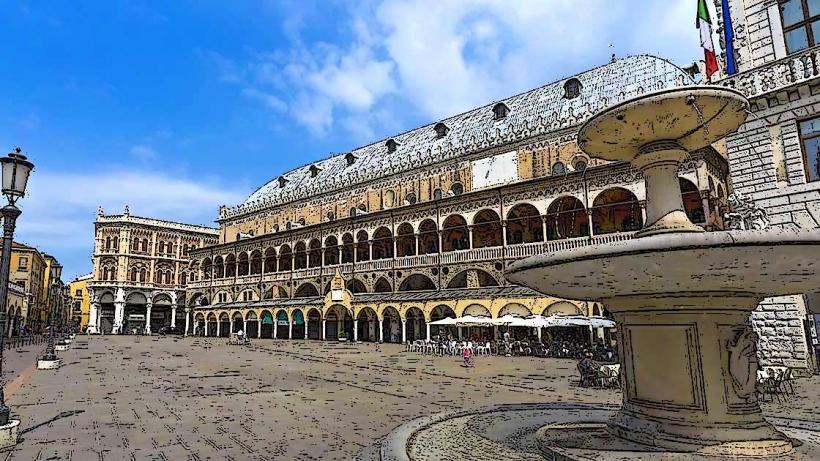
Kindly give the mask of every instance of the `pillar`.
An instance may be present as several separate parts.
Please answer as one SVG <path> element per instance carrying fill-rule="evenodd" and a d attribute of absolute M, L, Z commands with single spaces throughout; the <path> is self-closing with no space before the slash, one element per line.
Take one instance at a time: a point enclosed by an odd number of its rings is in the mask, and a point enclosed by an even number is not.
<path fill-rule="evenodd" d="M 468 225 L 468 247 L 469 249 L 473 249 L 473 227 L 472 225 Z"/>
<path fill-rule="evenodd" d="M 207 317 L 206 316 L 204 323 L 204 336 L 206 337 L 208 336 L 209 324 Z"/>
<path fill-rule="evenodd" d="M 592 210 L 587 210 L 588 224 L 588 232 L 590 237 L 594 236 L 593 221 L 593 215 Z M 545 235 L 545 241 L 546 239 L 546 233 Z"/>
<path fill-rule="evenodd" d="M 322 327 L 321 338 L 322 340 L 326 340 L 326 319 L 322 319 Z"/>
<path fill-rule="evenodd" d="M 293 339 L 292 334 L 292 330 L 293 322 L 289 320 L 288 327 L 288 339 Z"/>
<path fill-rule="evenodd" d="M 219 337 L 220 335 L 220 325 L 221 323 L 219 318 L 217 316 L 216 323 L 216 336 Z"/>
<path fill-rule="evenodd" d="M 190 326 L 190 308 L 186 307 L 184 310 L 185 314 L 185 324 L 184 337 L 189 335 L 188 334 Z"/>
<path fill-rule="evenodd" d="M 257 320 L 257 338 L 260 339 L 261 337 L 261 335 L 262 321 L 260 316 Z"/>
<path fill-rule="evenodd" d="M 701 192 L 702 198 L 702 206 L 704 211 L 705 223 L 708 231 L 713 228 L 715 223 L 712 217 L 709 196 L 709 191 L 704 191 L 706 192 Z"/>
<path fill-rule="evenodd" d="M 418 234 L 415 234 L 414 236 L 415 248 L 415 255 L 419 255 L 419 238 Z"/>
<path fill-rule="evenodd" d="M 278 318 L 276 317 L 274 317 L 273 324 L 273 339 L 278 339 Z"/>
<path fill-rule="evenodd" d="M 407 341 L 406 334 L 406 324 L 407 320 L 405 319 L 401 319 L 402 327 L 402 343 L 404 343 Z"/>
<path fill-rule="evenodd" d="M 145 330 L 145 334 L 150 336 L 151 332 L 151 321 L 152 307 L 152 303 L 147 301 L 146 306 L 146 311 Z"/>
<path fill-rule="evenodd" d="M 115 309 L 114 322 L 112 330 L 112 334 L 121 334 L 122 332 L 124 313 L 125 301 L 118 301 L 114 303 L 115 305 Z"/>
<path fill-rule="evenodd" d="M 243 332 L 246 336 L 247 334 L 247 322 L 246 318 L 243 318 Z"/>
<path fill-rule="evenodd" d="M 429 323 L 430 322 L 426 322 L 426 338 L 427 340 L 431 340 L 431 327 Z"/>
<path fill-rule="evenodd" d="M 379 330 L 379 342 L 382 343 L 384 342 L 384 324 L 383 320 L 379 320 L 377 317 L 377 319 Z"/>
<path fill-rule="evenodd" d="M 235 333 L 234 332 L 234 318 L 232 315 L 229 319 L 229 334 Z"/>
<path fill-rule="evenodd" d="M 502 246 L 506 247 L 508 245 L 507 238 L 507 224 L 508 224 L 506 220 L 502 220 Z M 542 218 L 542 223 L 544 222 Z"/>
<path fill-rule="evenodd" d="M 458 339 L 459 341 L 462 340 L 462 328 L 463 327 L 459 326 L 457 328 Z"/>
<path fill-rule="evenodd" d="M 87 332 L 90 334 L 94 334 L 98 333 L 98 314 L 100 310 L 100 303 L 95 301 L 91 303 L 89 311 L 89 322 L 87 328 Z"/>
<path fill-rule="evenodd" d="M 309 320 L 307 319 L 305 319 L 304 328 L 304 339 L 308 339 L 308 332 Z"/>
<path fill-rule="evenodd" d="M 354 322 L 353 337 L 353 341 L 356 342 L 358 341 L 358 319 L 354 319 L 353 324 Z"/>
<path fill-rule="evenodd" d="M 537 330 L 537 337 L 539 342 L 542 342 L 542 328 L 538 327 Z"/>
<path fill-rule="evenodd" d="M 176 327 L 176 314 L 177 306 L 174 302 L 171 306 L 171 321 L 170 325 L 172 329 Z"/>

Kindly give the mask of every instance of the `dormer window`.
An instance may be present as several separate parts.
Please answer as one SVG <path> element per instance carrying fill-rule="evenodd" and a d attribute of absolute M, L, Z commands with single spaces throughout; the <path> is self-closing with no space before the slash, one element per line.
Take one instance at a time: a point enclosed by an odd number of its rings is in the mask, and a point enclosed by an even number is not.
<path fill-rule="evenodd" d="M 445 136 L 449 131 L 450 130 L 444 123 L 440 122 L 434 126 L 435 133 L 436 131 L 436 136 L 437 138 L 441 138 Z"/>
<path fill-rule="evenodd" d="M 394 140 L 392 139 L 388 139 L 385 144 L 387 148 L 388 153 L 392 153 L 395 152 L 399 144 Z"/>
<path fill-rule="evenodd" d="M 355 161 L 357 157 L 352 153 L 347 153 L 345 156 L 347 166 L 352 166 Z"/>
<path fill-rule="evenodd" d="M 315 165 L 311 165 L 309 168 L 311 178 L 312 177 L 316 177 L 321 169 Z"/>
<path fill-rule="evenodd" d="M 284 188 L 289 180 L 284 177 L 285 176 L 280 176 L 278 179 L 279 186 L 280 188 Z"/>
<path fill-rule="evenodd" d="M 572 99 L 579 96 L 582 88 L 581 82 L 576 78 L 571 78 L 565 82 L 564 87 L 564 98 L 568 99 Z"/>
<path fill-rule="evenodd" d="M 510 110 L 508 106 L 502 102 L 495 104 L 492 110 L 493 110 L 495 120 L 499 120 L 505 118 L 509 114 Z"/>

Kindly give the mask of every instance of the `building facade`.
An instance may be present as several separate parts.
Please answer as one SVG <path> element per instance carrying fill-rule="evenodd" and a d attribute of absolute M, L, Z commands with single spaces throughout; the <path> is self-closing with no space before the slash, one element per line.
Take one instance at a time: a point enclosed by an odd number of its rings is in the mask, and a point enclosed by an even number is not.
<path fill-rule="evenodd" d="M 566 79 L 289 171 L 264 185 L 239 206 L 219 208 L 220 244 L 192 251 L 186 304 L 194 310 L 189 333 L 224 336 L 240 329 L 258 337 L 400 341 L 431 338 L 430 322 L 447 316 L 475 315 L 492 316 L 566 313 L 588 315 L 606 313 L 602 305 L 547 297 L 505 281 L 504 270 L 513 260 L 557 250 L 628 239 L 645 224 L 645 195 L 642 175 L 627 164 L 590 159 L 577 147 L 576 135 L 583 122 L 600 109 L 643 93 L 695 83 L 689 74 L 665 60 L 650 56 L 630 56 Z M 711 230 L 723 228 L 728 196 L 728 166 L 720 145 L 693 152 L 678 172 L 686 209 L 692 220 Z"/>
<path fill-rule="evenodd" d="M 93 279 L 93 274 L 91 273 L 76 278 L 69 283 L 70 305 L 70 311 L 71 325 L 82 331 L 86 329 L 88 325 L 91 300 L 88 288 L 88 282 Z"/>
<path fill-rule="evenodd" d="M 218 243 L 218 230 L 213 228 L 132 216 L 127 206 L 122 214 L 106 215 L 100 208 L 95 224 L 95 245 L 92 259 L 93 271 L 91 279 L 86 282 L 90 298 L 88 331 L 92 333 L 150 333 L 164 326 L 176 326 L 178 320 L 185 320 L 185 311 L 176 307 L 185 305 L 185 294 L 184 287 L 189 279 L 190 254 L 193 250 Z"/>
<path fill-rule="evenodd" d="M 763 218 L 769 225 L 791 228 L 816 229 L 820 227 L 820 29 L 814 29 L 820 19 L 820 11 L 812 1 L 731 0 L 729 9 L 734 35 L 733 46 L 738 68 L 737 75 L 720 75 L 718 83 L 740 90 L 750 99 L 752 113 L 739 131 L 727 137 L 727 151 L 734 194 L 733 200 L 741 209 L 746 201 L 765 211 Z M 759 345 L 765 362 L 801 367 L 814 355 L 807 353 L 813 332 L 811 313 L 820 313 L 820 297 L 805 294 L 765 300 L 752 317 L 761 339 Z M 719 28 L 718 32 L 724 33 L 727 21 L 719 2 L 715 2 Z M 725 62 L 727 43 L 725 37 L 720 40 L 721 61 Z"/>
<path fill-rule="evenodd" d="M 44 328 L 48 309 L 48 293 L 44 291 L 46 276 L 46 261 L 42 253 L 35 248 L 18 242 L 13 242 L 9 281 L 24 289 L 28 298 L 28 308 L 24 315 L 19 321 L 33 332 L 40 332 Z"/>
<path fill-rule="evenodd" d="M 28 317 L 29 303 L 29 297 L 27 291 L 21 286 L 13 282 L 9 282 L 8 286 L 6 312 L 6 335 L 9 337 L 20 335 Z"/>

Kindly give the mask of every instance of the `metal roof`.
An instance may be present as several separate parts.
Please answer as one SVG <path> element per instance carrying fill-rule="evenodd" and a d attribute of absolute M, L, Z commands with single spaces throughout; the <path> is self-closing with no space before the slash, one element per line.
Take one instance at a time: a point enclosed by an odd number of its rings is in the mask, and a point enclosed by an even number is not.
<path fill-rule="evenodd" d="M 579 125 L 596 112 L 610 105 L 646 92 L 695 83 L 690 75 L 669 61 L 650 55 L 637 55 L 626 57 L 584 72 L 470 111 L 441 120 L 356 149 L 349 153 L 341 154 L 294 169 L 272 180 L 257 190 L 240 206 L 224 208 L 222 219 L 313 196 L 342 189 L 374 179 L 455 158 L 494 146 Z M 580 95 L 573 98 L 565 98 L 564 84 L 573 77 L 581 83 Z M 506 117 L 496 121 L 492 108 L 499 102 L 503 102 L 510 110 Z M 449 129 L 444 136 L 439 136 L 434 128 L 437 123 L 444 123 Z M 389 151 L 386 143 L 391 139 L 397 142 L 395 150 Z M 345 157 L 351 153 L 356 160 L 349 166 Z"/>

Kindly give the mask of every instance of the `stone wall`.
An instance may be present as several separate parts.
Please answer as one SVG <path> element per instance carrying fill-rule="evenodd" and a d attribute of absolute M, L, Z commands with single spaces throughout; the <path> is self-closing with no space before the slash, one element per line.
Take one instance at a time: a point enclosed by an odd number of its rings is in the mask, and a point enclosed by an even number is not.
<path fill-rule="evenodd" d="M 753 114 L 739 131 L 726 140 L 733 190 L 754 200 L 756 205 L 766 210 L 771 226 L 795 229 L 820 229 L 820 182 L 806 182 L 802 148 L 799 138 L 798 121 L 820 114 L 820 85 L 812 82 L 798 87 L 793 87 L 752 100 Z M 801 295 L 766 299 L 752 315 L 752 321 L 760 337 L 759 352 L 762 364 L 798 367 L 810 367 L 807 344 L 803 324 L 807 314 L 806 304 Z"/>

